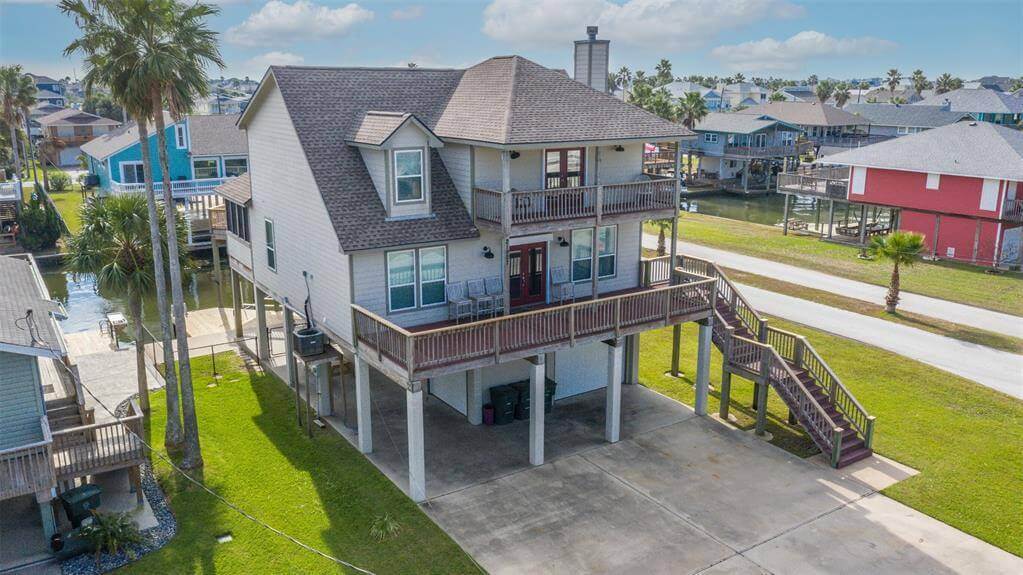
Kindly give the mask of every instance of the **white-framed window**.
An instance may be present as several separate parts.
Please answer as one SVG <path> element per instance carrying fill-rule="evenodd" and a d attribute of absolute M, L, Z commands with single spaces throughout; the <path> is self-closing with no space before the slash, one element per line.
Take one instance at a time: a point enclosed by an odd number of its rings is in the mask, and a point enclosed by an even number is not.
<path fill-rule="evenodd" d="M 401 250 L 387 253 L 388 312 L 392 312 L 416 308 L 416 279 L 415 250 Z"/>
<path fill-rule="evenodd" d="M 220 177 L 220 166 L 217 158 L 194 158 L 192 162 L 194 179 L 208 179 Z"/>
<path fill-rule="evenodd" d="M 902 135 L 909 134 L 909 127 L 907 126 L 898 126 L 897 130 L 897 134 Z"/>
<path fill-rule="evenodd" d="M 265 227 L 266 253 L 267 267 L 273 271 L 277 271 L 276 259 L 275 232 L 274 221 L 266 217 L 264 221 Z"/>
<path fill-rule="evenodd" d="M 233 177 L 242 175 L 247 172 L 247 158 L 241 157 L 235 158 L 223 158 L 224 170 L 224 177 Z"/>
<path fill-rule="evenodd" d="M 592 260 L 594 245 L 594 228 L 589 228 L 572 230 L 572 244 L 571 248 L 572 268 L 572 281 L 577 282 L 592 280 Z M 597 251 L 598 279 L 614 277 L 616 272 L 617 236 L 617 225 L 601 226 L 597 230 L 596 247 Z"/>
<path fill-rule="evenodd" d="M 931 190 L 938 190 L 940 183 L 940 174 L 934 173 L 928 173 L 926 177 L 926 189 Z"/>
<path fill-rule="evenodd" d="M 120 162 L 121 182 L 126 184 L 145 183 L 145 178 L 143 164 L 141 161 Z"/>
<path fill-rule="evenodd" d="M 982 191 L 980 200 L 979 209 L 988 211 L 992 211 L 996 210 L 998 202 L 1000 186 L 1000 181 L 995 179 L 990 179 L 984 178 L 982 185 Z"/>
<path fill-rule="evenodd" d="M 704 141 L 707 143 L 717 143 L 718 141 L 718 134 L 714 133 L 705 133 L 704 136 Z"/>
<path fill-rule="evenodd" d="M 187 147 L 187 143 L 185 126 L 182 124 L 175 124 L 175 144 L 177 149 L 184 149 Z"/>
<path fill-rule="evenodd" d="M 398 203 L 419 201 L 423 200 L 424 177 L 423 152 L 419 149 L 413 150 L 395 150 L 393 154 L 395 171 L 395 202 Z"/>
<path fill-rule="evenodd" d="M 793 145 L 795 140 L 794 133 L 787 131 L 780 131 L 779 134 L 781 141 L 782 145 L 789 146 Z"/>
<path fill-rule="evenodd" d="M 421 248 L 418 252 L 419 276 L 419 296 L 422 307 L 444 304 L 446 299 L 445 294 L 445 289 L 447 277 L 446 272 L 446 246 L 436 246 L 427 248 Z"/>

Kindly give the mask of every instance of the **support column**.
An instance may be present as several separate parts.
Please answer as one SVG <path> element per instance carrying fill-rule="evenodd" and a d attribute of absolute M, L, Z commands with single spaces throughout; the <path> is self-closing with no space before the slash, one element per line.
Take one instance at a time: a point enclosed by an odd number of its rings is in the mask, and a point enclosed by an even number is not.
<path fill-rule="evenodd" d="M 356 398 L 357 424 L 358 448 L 361 453 L 366 454 L 373 452 L 372 429 L 372 408 L 370 390 L 369 365 L 356 353 L 353 358 L 354 362 Z"/>
<path fill-rule="evenodd" d="M 639 360 L 640 338 L 639 334 L 626 336 L 626 376 L 624 382 L 625 384 L 639 384 Z"/>
<path fill-rule="evenodd" d="M 830 198 L 828 208 L 828 227 L 827 238 L 832 238 L 833 232 L 834 200 Z"/>
<path fill-rule="evenodd" d="M 722 421 L 728 421 L 730 401 L 731 373 L 727 371 L 727 367 L 723 367 L 722 372 L 719 411 L 719 416 Z"/>
<path fill-rule="evenodd" d="M 934 234 L 932 240 L 932 256 L 937 259 L 938 256 L 938 251 L 940 228 L 941 218 L 941 214 L 935 214 L 935 221 Z"/>
<path fill-rule="evenodd" d="M 789 228 L 789 216 L 790 202 L 791 198 L 788 194 L 784 194 L 783 217 L 783 235 L 787 235 Z"/>
<path fill-rule="evenodd" d="M 45 536 L 48 539 L 57 532 L 57 525 L 52 504 L 53 495 L 52 490 L 36 492 L 36 501 L 39 506 L 41 522 Z"/>
<path fill-rule="evenodd" d="M 410 388 L 406 392 L 407 416 L 409 494 L 413 501 L 418 503 L 426 500 L 425 472 L 425 452 L 423 406 L 423 397 L 422 382 L 410 382 Z"/>
<path fill-rule="evenodd" d="M 295 329 L 294 312 L 289 308 L 285 306 L 283 311 L 284 321 L 286 365 L 287 369 L 287 382 L 289 386 L 297 388 L 298 381 L 297 372 L 297 362 L 294 353 L 291 335 Z"/>
<path fill-rule="evenodd" d="M 267 331 L 267 327 L 265 297 L 265 293 L 257 287 L 254 286 L 254 291 L 257 321 L 257 341 L 258 357 L 261 362 L 268 361 L 270 356 L 270 348 L 269 335 Z"/>
<path fill-rule="evenodd" d="M 239 338 L 243 338 L 243 329 L 241 309 L 243 294 L 242 295 L 240 275 L 232 269 L 230 271 L 231 277 L 232 299 L 232 307 L 235 337 Z"/>
<path fill-rule="evenodd" d="M 672 354 L 671 371 L 671 375 L 675 377 L 681 377 L 681 373 L 679 368 L 682 336 L 682 327 L 680 323 L 673 326 Z"/>
<path fill-rule="evenodd" d="M 544 403 L 546 366 L 545 365 L 545 355 L 539 355 L 532 358 L 527 358 L 530 363 L 529 379 L 530 383 L 529 460 L 531 465 L 538 466 L 544 464 L 544 440 L 545 422 Z"/>
<path fill-rule="evenodd" d="M 866 205 L 862 205 L 861 207 L 859 237 L 859 243 L 863 246 L 866 242 L 866 232 L 867 228 L 866 215 Z"/>
<path fill-rule="evenodd" d="M 468 422 L 472 425 L 482 425 L 483 397 L 482 372 L 480 368 L 472 369 L 466 371 L 466 386 L 467 394 L 466 409 Z"/>
<path fill-rule="evenodd" d="M 621 340 L 616 339 L 608 342 L 606 402 L 605 411 L 605 440 L 611 443 L 619 442 L 620 437 L 621 422 L 622 366 L 623 352 Z"/>
<path fill-rule="evenodd" d="M 699 323 L 696 382 L 695 391 L 695 411 L 697 415 L 706 415 L 707 411 L 709 387 L 710 360 L 712 341 L 712 319 L 708 318 Z"/>
<path fill-rule="evenodd" d="M 212 255 L 213 261 L 215 281 L 217 289 L 218 300 L 222 299 L 221 264 L 220 251 L 218 241 L 216 238 L 211 238 Z"/>
<path fill-rule="evenodd" d="M 316 388 L 318 392 L 316 406 L 317 415 L 322 418 L 332 414 L 330 395 L 330 385 L 332 368 L 330 362 L 326 361 L 316 365 L 314 369 L 314 374 L 317 384 Z"/>

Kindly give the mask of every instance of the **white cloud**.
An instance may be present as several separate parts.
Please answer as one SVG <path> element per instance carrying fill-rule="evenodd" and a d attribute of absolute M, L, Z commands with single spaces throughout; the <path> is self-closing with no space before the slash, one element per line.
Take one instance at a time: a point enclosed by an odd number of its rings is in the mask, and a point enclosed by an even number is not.
<path fill-rule="evenodd" d="M 494 39 L 525 46 L 545 45 L 554 46 L 582 37 L 587 25 L 599 25 L 600 37 L 635 46 L 673 50 L 701 47 L 712 40 L 721 32 L 741 28 L 766 19 L 793 18 L 803 15 L 803 9 L 787 0 L 629 0 L 621 4 L 605 0 L 493 0 L 484 10 L 483 32 Z"/>
<path fill-rule="evenodd" d="M 869 36 L 845 38 L 837 38 L 815 31 L 802 31 L 782 41 L 770 37 L 734 45 L 724 45 L 712 49 L 711 55 L 733 70 L 748 72 L 767 70 L 779 70 L 788 71 L 801 69 L 808 59 L 819 57 L 850 56 L 863 56 L 877 54 L 894 48 L 898 45 L 891 41 Z"/>
<path fill-rule="evenodd" d="M 260 73 L 266 70 L 270 65 L 301 65 L 304 61 L 304 57 L 300 55 L 284 51 L 272 51 L 253 57 L 245 62 L 246 69 L 258 70 Z"/>
<path fill-rule="evenodd" d="M 292 3 L 276 0 L 270 0 L 259 10 L 249 15 L 242 23 L 227 30 L 225 37 L 231 43 L 246 46 L 286 45 L 298 40 L 313 38 L 322 38 L 346 35 L 356 25 L 371 20 L 375 14 L 355 3 L 350 3 L 340 8 L 332 8 L 314 3 L 308 0 L 297 0 Z"/>
<path fill-rule="evenodd" d="M 389 16 L 395 20 L 414 20 L 423 16 L 424 10 L 422 6 L 418 5 L 412 5 L 407 7 L 394 9 Z"/>

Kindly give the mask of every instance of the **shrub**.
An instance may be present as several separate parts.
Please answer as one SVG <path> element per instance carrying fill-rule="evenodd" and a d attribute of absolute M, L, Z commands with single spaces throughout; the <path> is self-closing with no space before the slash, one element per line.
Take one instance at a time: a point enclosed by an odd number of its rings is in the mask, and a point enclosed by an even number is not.
<path fill-rule="evenodd" d="M 66 173 L 60 172 L 49 177 L 50 191 L 55 192 L 65 192 L 71 187 L 71 178 Z"/>
<path fill-rule="evenodd" d="M 379 541 L 390 539 L 396 537 L 402 528 L 401 524 L 389 514 L 375 517 L 370 528 L 370 534 Z"/>
<path fill-rule="evenodd" d="M 90 543 L 95 554 L 96 565 L 99 567 L 101 555 L 104 551 L 112 555 L 129 545 L 141 543 L 143 538 L 137 527 L 127 513 L 105 513 L 94 510 L 92 523 L 81 528 L 80 535 Z M 129 556 L 134 557 L 132 551 L 128 549 Z"/>
<path fill-rule="evenodd" d="M 20 230 L 19 239 L 23 247 L 30 251 L 36 251 L 48 249 L 54 247 L 61 234 L 61 220 L 58 214 L 35 194 L 33 198 L 22 212 L 19 221 Z"/>

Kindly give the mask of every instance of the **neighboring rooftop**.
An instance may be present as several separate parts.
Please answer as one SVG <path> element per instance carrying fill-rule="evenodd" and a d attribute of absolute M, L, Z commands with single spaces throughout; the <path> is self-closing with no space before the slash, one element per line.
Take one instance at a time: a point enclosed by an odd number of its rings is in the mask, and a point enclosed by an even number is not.
<path fill-rule="evenodd" d="M 63 314 L 60 306 L 52 301 L 32 260 L 18 257 L 0 256 L 0 294 L 4 294 L 0 302 L 0 350 L 25 355 L 59 358 L 64 355 L 60 333 L 51 314 Z"/>
<path fill-rule="evenodd" d="M 984 88 L 963 88 L 940 94 L 936 94 L 913 105 L 949 105 L 955 111 L 978 113 L 1023 114 L 1023 98 L 1006 93 Z"/>
<path fill-rule="evenodd" d="M 817 102 L 767 102 L 735 113 L 762 116 L 766 115 L 792 125 L 807 126 L 840 126 L 865 125 L 869 123 L 865 119 L 830 105 Z"/>
<path fill-rule="evenodd" d="M 710 113 L 695 126 L 694 130 L 700 132 L 716 132 L 742 134 L 753 133 L 776 125 L 785 124 L 768 116 L 759 116 L 741 113 Z M 794 129 L 798 130 L 797 126 L 790 126 Z"/>
<path fill-rule="evenodd" d="M 59 83 L 59 81 L 50 77 L 43 75 L 38 75 L 30 73 L 25 74 L 29 76 L 33 79 L 33 82 L 37 84 L 41 83 L 46 84 L 54 84 Z"/>
<path fill-rule="evenodd" d="M 216 155 L 247 155 L 247 139 L 243 131 L 237 127 L 238 114 L 228 115 L 213 114 L 211 115 L 190 115 L 186 117 L 189 131 L 189 150 L 193 156 Z"/>
<path fill-rule="evenodd" d="M 36 120 L 43 126 L 82 126 L 86 125 L 99 126 L 115 126 L 120 125 L 120 122 L 83 111 L 70 108 L 63 108 L 45 116 L 40 117 Z"/>
<path fill-rule="evenodd" d="M 703 95 L 712 93 L 716 96 L 718 95 L 716 90 L 690 81 L 677 81 L 665 85 L 664 88 L 675 98 L 684 98 L 686 94 L 694 92 Z"/>
<path fill-rule="evenodd" d="M 245 174 L 228 180 L 226 182 L 215 188 L 216 192 L 225 198 L 239 205 L 247 205 L 251 200 L 251 181 L 248 171 Z"/>
<path fill-rule="evenodd" d="M 138 142 L 138 128 L 134 122 L 120 128 L 99 136 L 81 146 L 81 150 L 89 156 L 98 160 L 102 160 L 115 153 L 133 144 Z M 164 116 L 165 126 L 174 123 L 171 115 L 165 111 Z"/>
<path fill-rule="evenodd" d="M 432 205 L 436 218 L 389 220 L 359 152 L 344 141 L 371 110 L 391 110 L 413 115 L 440 138 L 511 146 L 583 141 L 650 140 L 692 137 L 692 131 L 575 81 L 566 75 L 518 56 L 492 58 L 464 70 L 451 69 L 271 67 L 268 74 L 278 86 L 343 250 L 350 251 L 414 243 L 478 237 L 477 229 L 436 151 L 432 157 Z M 259 95 L 242 116 L 241 125 L 259 108 Z M 324 98 L 325 92 L 338 97 Z"/>
<path fill-rule="evenodd" d="M 871 167 L 920 172 L 1023 181 L 1023 132 L 1014 129 L 985 122 L 958 122 L 941 127 L 843 152 L 827 157 L 827 163 L 834 164 Z"/>
<path fill-rule="evenodd" d="M 964 119 L 975 119 L 969 112 L 953 111 L 943 106 L 915 105 L 906 105 L 882 103 L 867 103 L 863 104 L 847 104 L 843 110 L 862 116 L 873 125 L 886 126 L 900 126 L 924 128 L 934 128 L 960 121 Z"/>

